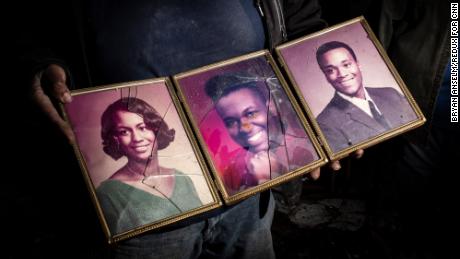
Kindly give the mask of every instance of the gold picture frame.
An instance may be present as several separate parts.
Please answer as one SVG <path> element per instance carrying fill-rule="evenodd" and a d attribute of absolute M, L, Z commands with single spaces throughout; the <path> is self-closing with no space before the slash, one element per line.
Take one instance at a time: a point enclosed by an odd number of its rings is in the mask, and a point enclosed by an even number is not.
<path fill-rule="evenodd" d="M 330 160 L 340 159 L 357 150 L 369 147 L 422 125 L 426 119 L 365 19 L 361 16 L 278 46 L 275 50 L 279 61 L 299 98 L 302 108 L 311 122 Z"/>
<path fill-rule="evenodd" d="M 76 141 L 73 147 L 82 169 L 83 175 L 109 243 L 114 243 L 213 209 L 222 205 L 206 164 L 169 79 L 159 78 L 95 87 L 72 91 L 73 102 L 61 106 L 65 117 L 75 132 Z"/>
<path fill-rule="evenodd" d="M 173 81 L 203 151 L 225 203 L 230 204 L 299 176 L 325 164 L 327 159 L 287 85 L 270 53 L 266 49 L 175 75 Z"/>

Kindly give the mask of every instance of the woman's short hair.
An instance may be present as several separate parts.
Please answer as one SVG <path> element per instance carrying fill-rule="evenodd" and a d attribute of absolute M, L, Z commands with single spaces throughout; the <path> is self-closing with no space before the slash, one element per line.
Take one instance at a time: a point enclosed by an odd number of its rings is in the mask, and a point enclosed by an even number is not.
<path fill-rule="evenodd" d="M 255 76 L 248 73 L 240 72 L 238 73 L 230 73 L 217 75 L 211 78 L 206 82 L 205 87 L 205 92 L 213 101 L 215 103 L 219 101 L 219 99 L 235 91 L 242 89 L 248 89 L 252 91 L 265 103 L 267 99 L 266 94 L 262 90 L 257 84 L 258 80 Z"/>
<path fill-rule="evenodd" d="M 101 136 L 103 141 L 102 143 L 104 152 L 116 160 L 125 155 L 119 147 L 119 144 L 114 137 L 115 133 L 115 114 L 119 111 L 123 111 L 135 113 L 142 117 L 147 128 L 153 131 L 155 135 L 159 150 L 166 148 L 174 139 L 175 133 L 175 129 L 170 129 L 163 119 L 154 108 L 144 101 L 140 99 L 132 97 L 127 98 L 122 98 L 109 105 L 104 112 L 101 118 Z"/>

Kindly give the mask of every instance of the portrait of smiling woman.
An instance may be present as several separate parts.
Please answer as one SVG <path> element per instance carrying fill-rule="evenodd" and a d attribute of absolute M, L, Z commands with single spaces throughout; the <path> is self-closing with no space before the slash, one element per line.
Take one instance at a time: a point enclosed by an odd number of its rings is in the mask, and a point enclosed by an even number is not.
<path fill-rule="evenodd" d="M 130 229 L 163 219 L 198 207 L 202 204 L 190 178 L 176 169 L 168 168 L 161 165 L 158 156 L 158 150 L 164 149 L 174 140 L 175 130 L 169 128 L 167 124 L 154 108 L 144 101 L 133 97 L 128 97 L 117 100 L 108 106 L 101 117 L 101 134 L 104 152 L 115 160 L 125 156 L 128 162 L 97 187 L 96 192 L 110 230 L 115 233 L 121 233 Z"/>
<path fill-rule="evenodd" d="M 303 174 L 310 173 L 319 174 L 318 167 L 327 162 L 321 151 L 306 120 L 301 113 L 293 96 L 278 69 L 275 62 L 268 51 L 259 51 L 179 74 L 173 77 L 193 126 L 198 135 L 201 145 L 210 164 L 218 186 L 225 202 L 229 204 L 270 188 L 277 187 L 277 192 L 285 204 L 289 203 L 287 196 L 295 196 L 300 192 L 292 191 L 293 195 L 287 193 L 294 189 L 282 184 Z M 300 179 L 295 183 L 301 183 Z"/>
<path fill-rule="evenodd" d="M 229 136 L 241 148 L 230 156 L 226 166 L 223 171 L 222 178 L 228 192 L 232 194 L 262 184 L 303 166 L 316 159 L 313 147 L 305 135 L 297 118 L 293 116 L 294 112 L 285 95 L 277 78 L 272 75 L 266 77 L 240 71 L 219 74 L 209 79 L 205 86 L 205 92 L 213 101 L 215 110 L 223 123 Z"/>

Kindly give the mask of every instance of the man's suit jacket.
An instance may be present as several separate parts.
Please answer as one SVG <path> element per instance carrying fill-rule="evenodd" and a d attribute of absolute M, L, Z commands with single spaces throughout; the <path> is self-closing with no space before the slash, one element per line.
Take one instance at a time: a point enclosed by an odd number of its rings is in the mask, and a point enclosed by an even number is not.
<path fill-rule="evenodd" d="M 383 126 L 378 123 L 375 119 L 336 93 L 324 110 L 317 116 L 317 121 L 327 140 L 332 150 L 336 152 L 348 147 L 356 144 L 387 131 Z M 411 107 L 407 99 L 392 88 L 387 87 L 383 88 L 366 88 L 367 92 L 374 102 L 377 107 L 384 116 L 392 129 L 404 124 L 416 118 L 416 114 Z"/>

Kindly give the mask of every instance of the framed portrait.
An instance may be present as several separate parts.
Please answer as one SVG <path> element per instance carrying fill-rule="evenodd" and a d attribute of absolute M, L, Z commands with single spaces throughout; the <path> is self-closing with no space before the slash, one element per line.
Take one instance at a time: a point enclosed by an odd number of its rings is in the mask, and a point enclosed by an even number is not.
<path fill-rule="evenodd" d="M 180 98 L 196 132 L 204 154 L 216 179 L 216 183 L 226 203 L 230 204 L 249 196 L 308 172 L 326 163 L 326 157 L 314 136 L 312 131 L 269 52 L 260 51 L 179 74 L 173 77 Z"/>
<path fill-rule="evenodd" d="M 124 83 L 71 91 L 73 101 L 63 107 L 65 116 L 75 133 L 76 141 L 74 148 L 78 158 L 88 187 L 109 242 L 113 243 L 212 209 L 222 205 L 206 165 L 169 80 L 165 78 L 156 79 Z"/>
<path fill-rule="evenodd" d="M 285 70 L 301 103 L 302 108 L 310 119 L 329 158 L 333 160 L 339 159 L 358 149 L 365 148 L 424 124 L 425 119 L 418 106 L 398 73 L 363 16 L 351 20 L 284 44 L 276 48 L 277 57 Z"/>

